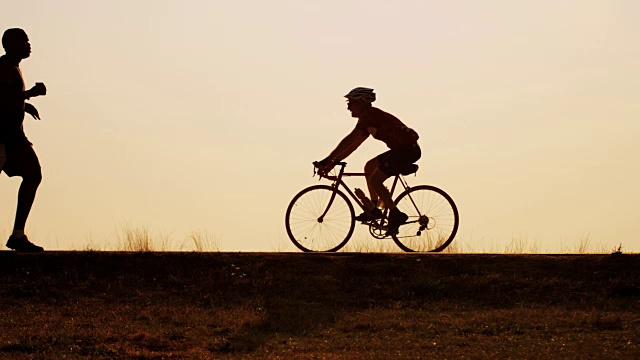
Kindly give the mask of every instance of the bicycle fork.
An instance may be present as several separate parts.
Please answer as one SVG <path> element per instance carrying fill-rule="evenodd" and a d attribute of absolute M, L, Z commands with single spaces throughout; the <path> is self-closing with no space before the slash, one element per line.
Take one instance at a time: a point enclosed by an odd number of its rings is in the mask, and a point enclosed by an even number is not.
<path fill-rule="evenodd" d="M 322 215 L 317 219 L 318 223 L 322 223 L 334 200 L 337 192 L 337 182 L 334 182 L 331 186 L 333 189 L 329 202 L 325 210 Z"/>

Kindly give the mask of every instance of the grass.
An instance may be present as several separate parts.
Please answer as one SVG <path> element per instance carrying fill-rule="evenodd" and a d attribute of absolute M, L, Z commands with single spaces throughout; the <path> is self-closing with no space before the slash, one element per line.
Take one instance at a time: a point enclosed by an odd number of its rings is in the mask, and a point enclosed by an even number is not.
<path fill-rule="evenodd" d="M 160 247 L 158 248 L 150 234 L 148 228 L 125 228 L 120 235 L 117 240 L 118 247 L 125 251 L 149 252 L 153 250 L 158 249 L 161 251 L 165 250 L 166 243 L 160 242 Z"/>
<path fill-rule="evenodd" d="M 352 359 L 415 358 L 568 358 L 635 359 L 640 350 L 640 255 L 581 255 L 357 254 L 245 253 L 53 252 L 22 254 L 0 251 L 0 329 L 0 358 L 89 358 L 102 359 L 219 358 L 240 359 L 263 358 L 347 358 Z"/>
<path fill-rule="evenodd" d="M 177 247 L 171 236 L 164 234 L 152 235 L 148 228 L 141 228 L 125 227 L 117 237 L 116 247 L 111 250 L 120 251 L 147 252 L 160 251 L 193 251 L 197 252 L 220 251 L 221 247 L 221 241 L 217 235 L 202 230 L 192 231 Z M 520 236 L 512 238 L 504 248 L 493 246 L 479 250 L 460 239 L 456 239 L 442 252 L 450 254 L 471 254 L 475 253 L 510 254 L 536 254 L 549 253 L 542 251 L 540 243 L 537 239 L 531 239 L 525 236 Z M 354 236 L 340 252 L 379 253 L 399 253 L 403 251 L 389 238 L 385 239 L 376 239 L 368 235 L 363 236 Z M 560 253 L 567 254 L 607 254 L 613 252 L 603 244 L 595 244 L 588 234 L 578 239 L 571 247 L 560 243 Z M 298 251 L 287 239 L 280 239 L 274 243 L 272 251 L 279 252 Z M 91 238 L 83 250 L 90 251 L 105 251 L 109 250 L 106 246 L 99 247 Z M 617 247 L 619 251 L 622 247 L 622 243 Z"/>
<path fill-rule="evenodd" d="M 612 253 L 604 243 L 596 243 L 591 239 L 590 235 L 581 236 L 575 243 L 568 245 L 563 242 L 559 243 L 558 250 L 550 252 L 548 249 L 543 249 L 539 240 L 530 238 L 526 236 L 518 236 L 514 237 L 502 248 L 494 244 L 487 248 L 485 242 L 481 241 L 482 248 L 478 250 L 478 246 L 473 246 L 460 239 L 456 239 L 444 251 L 450 253 L 466 254 L 477 253 L 510 254 L 605 254 Z"/>
<path fill-rule="evenodd" d="M 134 226 L 124 222 L 115 233 L 115 241 L 99 241 L 90 235 L 86 237 L 85 245 L 78 247 L 69 248 L 69 250 L 100 251 L 164 252 L 171 251 L 203 252 L 220 252 L 223 247 L 223 242 L 217 234 L 201 229 L 193 231 L 181 238 L 171 233 L 153 231 L 147 226 Z M 468 238 L 458 237 L 442 252 L 450 254 L 598 254 L 608 254 L 617 249 L 622 249 L 622 244 L 618 244 L 612 251 L 612 245 L 594 241 L 589 234 L 585 234 L 572 243 L 561 241 L 556 244 L 553 249 L 542 248 L 541 243 L 538 239 L 523 235 L 513 236 L 505 246 L 483 239 L 471 242 Z M 382 239 L 374 239 L 363 226 L 354 235 L 340 252 L 381 253 L 401 253 L 402 251 L 390 238 Z M 276 238 L 263 238 L 262 243 L 271 243 L 271 251 L 276 252 L 300 251 L 291 242 L 285 233 L 281 231 Z M 55 245 L 54 249 L 64 249 Z"/>
<path fill-rule="evenodd" d="M 190 248 L 195 252 L 212 251 L 219 251 L 220 245 L 220 241 L 218 237 L 212 234 L 202 230 L 194 231 L 188 236 L 183 244 L 180 248 L 181 252 Z"/>
<path fill-rule="evenodd" d="M 612 251 L 612 255 L 622 255 L 622 244 L 618 244 L 620 245 L 616 248 L 614 246 L 614 249 Z"/>
<path fill-rule="evenodd" d="M 115 245 L 111 246 L 107 243 L 98 242 L 90 236 L 87 240 L 87 243 L 82 250 L 87 251 L 115 251 L 138 252 L 157 252 L 180 251 L 190 251 L 195 252 L 216 251 L 220 250 L 221 242 L 218 236 L 207 231 L 203 230 L 193 231 L 179 242 L 169 233 L 157 232 L 153 232 L 147 227 L 136 227 L 126 224 L 120 227 L 115 237 Z"/>
<path fill-rule="evenodd" d="M 588 253 L 591 246 L 591 240 L 589 235 L 586 235 L 580 239 L 577 251 L 578 254 L 584 254 Z"/>

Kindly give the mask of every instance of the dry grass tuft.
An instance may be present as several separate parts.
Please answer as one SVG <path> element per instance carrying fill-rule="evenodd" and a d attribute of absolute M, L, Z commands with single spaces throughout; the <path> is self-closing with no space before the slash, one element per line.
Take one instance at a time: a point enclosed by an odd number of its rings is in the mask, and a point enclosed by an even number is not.
<path fill-rule="evenodd" d="M 220 251 L 220 239 L 215 235 L 203 230 L 193 231 L 189 234 L 179 246 L 175 246 L 171 234 L 167 233 L 159 232 L 153 235 L 148 227 L 133 227 L 127 224 L 121 227 L 116 236 L 116 240 L 115 251 L 146 252 L 188 251 L 200 252 L 211 251 Z M 96 250 L 92 241 L 87 246 L 85 250 Z"/>
<path fill-rule="evenodd" d="M 152 238 L 148 228 L 146 227 L 134 228 L 129 226 L 125 226 L 118 235 L 117 242 L 117 250 L 128 251 L 143 252 L 158 251 L 158 249 Z"/>
<path fill-rule="evenodd" d="M 220 242 L 219 238 L 215 235 L 203 230 L 197 230 L 199 231 L 194 231 L 188 236 L 180 247 L 180 251 L 191 249 L 191 251 L 199 252 L 210 251 L 220 251 Z"/>
<path fill-rule="evenodd" d="M 579 239 L 579 241 L 577 247 L 577 253 L 580 254 L 587 254 L 589 251 L 591 247 L 591 239 L 589 235 L 588 234 Z"/>
<path fill-rule="evenodd" d="M 513 237 L 507 247 L 506 247 L 504 252 L 508 254 L 524 254 L 526 251 L 527 243 L 527 239 L 523 237 Z"/>
<path fill-rule="evenodd" d="M 622 244 L 618 244 L 620 245 L 616 248 L 615 246 L 611 253 L 613 255 L 621 255 L 623 254 L 622 249 Z"/>

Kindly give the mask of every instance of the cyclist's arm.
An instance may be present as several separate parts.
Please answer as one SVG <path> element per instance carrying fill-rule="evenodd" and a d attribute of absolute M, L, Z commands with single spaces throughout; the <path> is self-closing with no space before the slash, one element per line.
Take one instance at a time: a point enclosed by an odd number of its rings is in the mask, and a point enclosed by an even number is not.
<path fill-rule="evenodd" d="M 353 131 L 344 138 L 338 145 L 334 151 L 333 150 L 329 156 L 329 159 L 335 159 L 336 162 L 342 160 L 346 158 L 362 144 L 369 136 L 368 132 L 356 127 Z"/>

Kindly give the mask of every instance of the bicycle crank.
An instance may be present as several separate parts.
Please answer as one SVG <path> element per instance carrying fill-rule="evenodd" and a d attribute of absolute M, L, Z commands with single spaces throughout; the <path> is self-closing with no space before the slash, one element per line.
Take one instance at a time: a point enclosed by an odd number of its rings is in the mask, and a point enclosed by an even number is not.
<path fill-rule="evenodd" d="M 387 229 L 385 226 L 381 226 L 373 222 L 369 224 L 369 229 L 370 233 L 374 238 L 378 239 L 382 239 L 386 238 L 386 233 Z"/>

